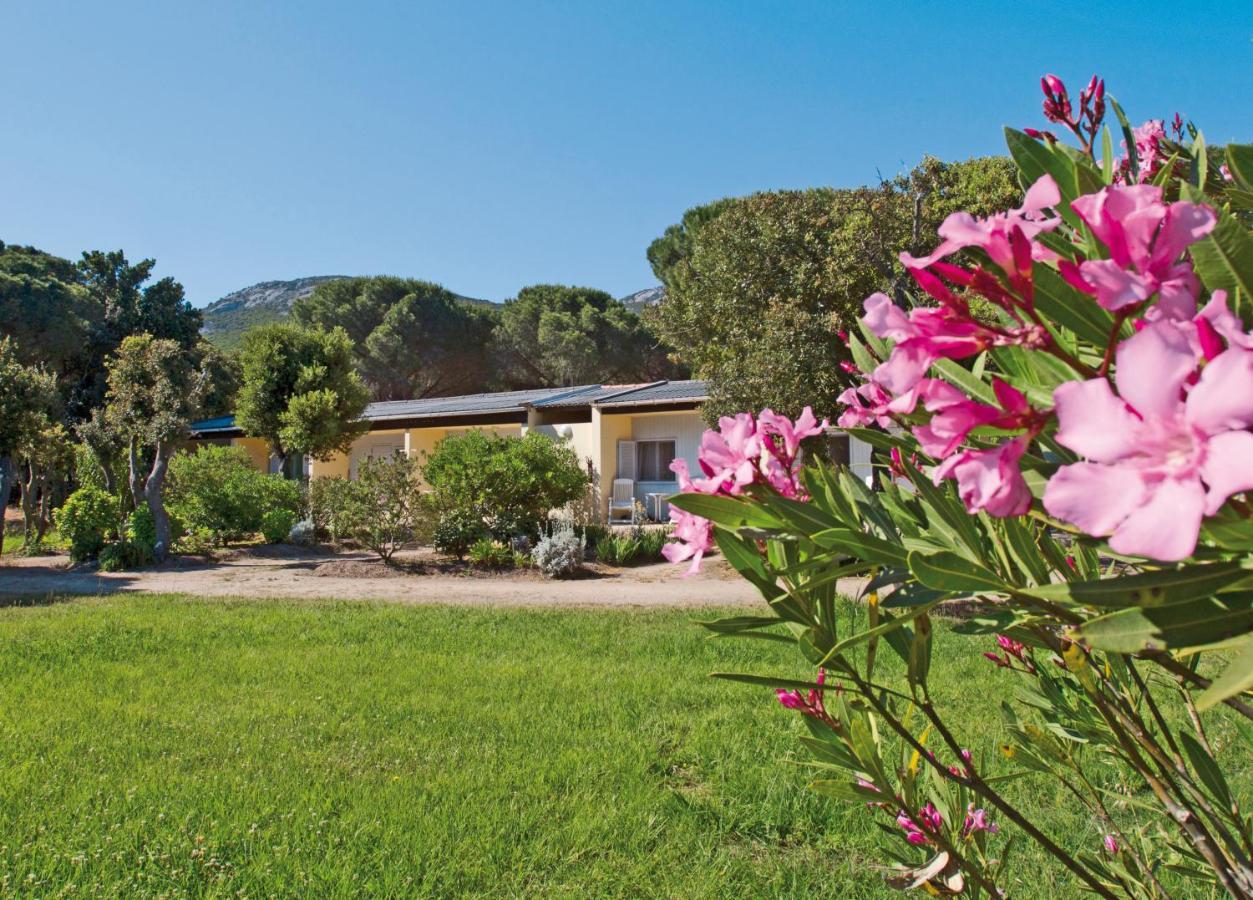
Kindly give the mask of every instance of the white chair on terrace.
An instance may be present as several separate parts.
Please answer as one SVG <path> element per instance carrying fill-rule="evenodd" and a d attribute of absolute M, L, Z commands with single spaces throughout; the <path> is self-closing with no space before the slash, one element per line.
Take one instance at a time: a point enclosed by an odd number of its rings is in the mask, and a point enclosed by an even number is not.
<path fill-rule="evenodd" d="M 611 525 L 619 515 L 625 513 L 627 522 L 633 522 L 635 513 L 634 483 L 633 479 L 618 478 L 613 480 L 612 487 L 612 493 L 609 505 L 609 520 Z"/>

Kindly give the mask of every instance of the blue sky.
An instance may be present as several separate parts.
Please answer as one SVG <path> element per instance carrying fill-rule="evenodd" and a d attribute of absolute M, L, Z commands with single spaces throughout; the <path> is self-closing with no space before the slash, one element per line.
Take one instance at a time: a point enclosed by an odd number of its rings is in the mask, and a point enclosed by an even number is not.
<path fill-rule="evenodd" d="M 741 3 L 539 3 L 478 1 L 474 3 L 16 3 L 5 6 L 0 71 L 7 127 L 0 134 L 0 239 L 75 257 L 82 249 L 123 247 L 131 258 L 157 257 L 159 274 L 178 277 L 197 306 L 256 281 L 319 274 L 396 274 L 436 280 L 461 293 L 501 301 L 526 284 L 547 281 L 593 285 L 621 295 L 655 283 L 643 254 L 648 243 L 692 204 L 762 189 L 858 184 L 907 168 L 926 152 L 950 159 L 999 152 L 1001 125 L 1040 125 L 1038 76 L 1053 70 L 1077 88 L 1097 70 L 1136 121 L 1182 111 L 1201 124 L 1210 143 L 1253 138 L 1253 12 L 1247 3 Z"/>

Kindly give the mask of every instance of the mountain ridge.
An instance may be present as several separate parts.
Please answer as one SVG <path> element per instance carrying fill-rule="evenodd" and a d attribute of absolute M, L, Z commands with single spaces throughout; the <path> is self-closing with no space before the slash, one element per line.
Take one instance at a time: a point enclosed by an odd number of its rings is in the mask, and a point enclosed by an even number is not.
<path fill-rule="evenodd" d="M 238 348 L 244 332 L 256 326 L 287 320 L 294 302 L 312 293 L 320 284 L 352 277 L 344 275 L 303 276 L 288 280 L 269 280 L 257 283 L 230 293 L 204 307 L 202 311 L 204 322 L 201 333 L 220 348 L 228 350 Z M 622 298 L 620 302 L 635 313 L 661 302 L 666 293 L 663 285 L 639 290 Z M 479 306 L 498 306 L 495 302 L 453 293 L 457 300 Z"/>

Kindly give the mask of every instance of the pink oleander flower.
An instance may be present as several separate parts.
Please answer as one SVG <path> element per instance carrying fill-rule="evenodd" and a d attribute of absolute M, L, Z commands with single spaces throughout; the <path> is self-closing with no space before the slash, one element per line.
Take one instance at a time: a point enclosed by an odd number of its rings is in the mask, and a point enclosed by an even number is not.
<path fill-rule="evenodd" d="M 1005 635 L 999 634 L 995 637 L 999 647 L 1006 652 L 1016 658 L 1021 659 L 1024 651 L 1024 645 L 1020 642 L 1013 639 Z"/>
<path fill-rule="evenodd" d="M 968 449 L 949 457 L 934 470 L 933 481 L 937 485 L 946 478 L 956 478 L 958 485 L 958 492 L 968 512 L 974 514 L 981 510 L 995 517 L 1002 518 L 1023 515 L 1029 509 L 1032 497 L 1018 464 L 1030 441 L 1030 435 L 1022 435 L 990 449 L 978 450 Z"/>
<path fill-rule="evenodd" d="M 999 831 L 998 826 L 988 820 L 986 811 L 981 808 L 975 808 L 973 803 L 969 803 L 962 831 L 964 837 L 969 837 L 977 832 L 984 831 L 995 834 Z"/>
<path fill-rule="evenodd" d="M 1047 74 L 1041 78 L 1041 88 L 1045 96 L 1043 104 L 1043 114 L 1051 121 L 1069 124 L 1072 110 L 1071 102 L 1066 87 L 1060 78 L 1051 74 Z"/>
<path fill-rule="evenodd" d="M 1105 378 L 1063 383 L 1054 393 L 1059 424 L 1056 440 L 1087 459 L 1063 467 L 1048 482 L 1042 501 L 1047 512 L 1093 535 L 1109 536 L 1109 544 L 1116 552 L 1165 561 L 1183 560 L 1194 552 L 1202 519 L 1217 512 L 1231 495 L 1253 488 L 1253 368 L 1253 351 L 1234 345 L 1205 364 L 1193 385 L 1198 360 L 1184 329 L 1170 321 L 1158 321 L 1121 343 L 1117 350 L 1117 396 Z"/>
<path fill-rule="evenodd" d="M 671 540 L 662 547 L 662 554 L 672 565 L 691 559 L 691 564 L 685 576 L 690 576 L 698 571 L 704 555 L 715 547 L 712 521 L 685 511 L 672 504 L 670 508 L 670 519 L 675 525 Z M 722 488 L 722 483 L 714 479 L 691 479 L 685 458 L 676 458 L 669 467 L 676 473 L 680 492 L 715 494 Z"/>
<path fill-rule="evenodd" d="M 1132 130 L 1138 167 L 1138 180 L 1142 183 L 1149 182 L 1158 173 L 1169 157 L 1162 145 L 1167 136 L 1163 120 L 1150 119 Z M 1130 163 L 1125 159 L 1121 167 L 1124 180 L 1130 178 Z M 1176 112 L 1175 119 L 1175 127 L 1177 135 L 1182 136 L 1182 119 Z M 1128 148 L 1124 140 L 1122 146 L 1125 154 Z"/>
<path fill-rule="evenodd" d="M 744 488 L 754 482 L 757 470 L 757 461 L 761 454 L 762 447 L 757 432 L 757 424 L 751 414 L 741 413 L 733 417 L 720 417 L 718 430 L 709 429 L 705 431 L 700 445 L 698 458 L 701 468 L 710 479 L 721 481 L 724 492 L 734 495 L 741 494 Z"/>
<path fill-rule="evenodd" d="M 1211 232 L 1218 221 L 1213 209 L 1185 201 L 1164 204 L 1160 187 L 1144 184 L 1128 186 L 1111 185 L 1096 193 L 1077 198 L 1071 206 L 1108 250 L 1111 258 L 1059 264 L 1060 271 L 1073 286 L 1095 297 L 1101 306 L 1113 312 L 1141 303 L 1158 293 L 1159 299 L 1149 318 L 1191 319 L 1195 314 L 1198 284 L 1189 261 L 1179 259 L 1186 248 Z"/>
<path fill-rule="evenodd" d="M 994 336 L 987 328 L 947 308 L 916 307 L 907 313 L 895 305 L 885 294 L 877 293 L 865 299 L 863 323 L 877 336 L 895 341 L 895 345 L 888 359 L 879 365 L 872 374 L 872 380 L 896 398 L 906 394 L 917 385 L 933 362 L 941 358 L 963 358 L 977 354 L 994 343 Z"/>
<path fill-rule="evenodd" d="M 821 686 L 825 684 L 825 669 L 819 668 L 815 681 L 819 688 L 809 690 L 805 696 L 798 690 L 776 689 L 775 693 L 779 703 L 786 708 L 798 711 L 805 715 L 818 718 L 826 718 L 826 712 L 823 703 L 823 694 Z"/>
<path fill-rule="evenodd" d="M 1244 332 L 1240 319 L 1231 312 L 1227 304 L 1227 291 L 1219 289 L 1213 292 L 1210 300 L 1193 321 L 1195 325 L 1206 332 L 1203 336 L 1198 334 L 1198 352 L 1208 361 L 1213 359 L 1222 349 L 1222 341 L 1226 341 L 1227 346 L 1253 350 L 1253 332 Z"/>
<path fill-rule="evenodd" d="M 1106 852 L 1112 855 L 1117 855 L 1120 851 L 1120 846 L 1114 834 L 1110 833 L 1104 836 L 1103 841 L 1103 845 Z"/>
<path fill-rule="evenodd" d="M 911 429 L 923 452 L 937 459 L 943 459 L 952 454 L 972 430 L 981 426 L 989 426 L 1004 430 L 1026 429 L 1036 431 L 1043 427 L 1045 416 L 1030 406 L 1024 394 L 998 378 L 993 378 L 993 391 L 999 405 L 995 406 L 975 401 L 947 382 L 935 379 L 927 379 L 919 383 L 918 397 L 927 411 L 935 414 L 928 423 Z"/>
<path fill-rule="evenodd" d="M 1060 203 L 1060 190 L 1051 176 L 1043 175 L 1029 188 L 1020 207 L 979 219 L 965 212 L 951 213 L 937 230 L 943 241 L 927 256 L 915 257 L 907 253 L 900 253 L 900 261 L 908 270 L 925 269 L 962 248 L 977 247 L 983 250 L 993 262 L 1008 275 L 1020 273 L 1031 259 L 1052 260 L 1057 257 L 1041 245 L 1032 243 L 1038 234 L 1057 228 L 1061 221 L 1058 217 L 1047 215 L 1046 211 Z M 1030 249 L 1024 260 L 1023 247 Z M 1019 232 L 1021 239 L 1015 240 L 1014 233 Z"/>
<path fill-rule="evenodd" d="M 795 422 L 767 409 L 757 418 L 747 414 L 720 418 L 718 430 L 707 430 L 702 438 L 698 460 L 705 477 L 692 479 L 685 459 L 675 459 L 669 468 L 677 474 L 680 491 L 739 496 L 752 484 L 765 484 L 786 497 L 800 498 L 800 445 L 803 440 L 823 433 L 830 427 L 827 421 L 818 422 L 811 409 L 807 406 Z M 714 547 L 712 522 L 671 505 L 670 519 L 676 525 L 672 540 L 663 549 L 664 556 L 673 563 L 691 560 L 688 576 L 698 571 L 703 555 Z"/>
<path fill-rule="evenodd" d="M 917 845 L 933 843 L 929 835 L 939 831 L 943 825 L 943 821 L 939 811 L 929 802 L 918 811 L 917 817 L 912 817 L 905 811 L 901 809 L 896 818 L 897 825 L 905 832 L 906 839 L 909 843 Z"/>

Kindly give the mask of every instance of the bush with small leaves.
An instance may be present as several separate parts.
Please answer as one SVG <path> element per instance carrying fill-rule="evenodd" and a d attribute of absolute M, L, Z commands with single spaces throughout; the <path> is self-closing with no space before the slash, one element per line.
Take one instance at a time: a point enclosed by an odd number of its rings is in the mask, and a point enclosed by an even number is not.
<path fill-rule="evenodd" d="M 472 510 L 464 509 L 450 509 L 441 513 L 435 526 L 432 539 L 434 547 L 440 552 L 463 559 L 470 548 L 479 540 L 487 535 L 487 528 L 480 515 Z"/>
<path fill-rule="evenodd" d="M 214 533 L 216 543 L 223 544 L 245 538 L 261 531 L 263 518 L 273 509 L 291 512 L 292 522 L 296 520 L 301 504 L 300 484 L 277 475 L 269 475 L 254 468 L 246 452 L 238 447 L 204 446 L 189 454 L 177 454 L 170 463 L 169 506 L 192 529 L 202 529 Z"/>
<path fill-rule="evenodd" d="M 145 505 L 135 509 L 127 520 L 125 532 L 126 540 L 141 548 L 145 548 L 147 552 L 152 553 L 156 540 L 156 530 L 149 507 Z M 169 513 L 171 534 L 174 541 L 180 540 L 184 535 L 186 530 L 180 518 L 175 513 Z"/>
<path fill-rule="evenodd" d="M 98 567 L 100 571 L 113 572 L 132 570 L 151 564 L 153 560 L 152 551 L 130 540 L 120 540 L 108 544 L 100 551 L 98 559 Z"/>
<path fill-rule="evenodd" d="M 551 532 L 541 537 L 532 553 L 532 559 L 537 568 L 548 578 L 563 578 L 574 574 L 582 565 L 584 558 L 585 543 L 583 538 L 577 534 L 573 528 L 559 523 L 554 525 Z"/>
<path fill-rule="evenodd" d="M 263 515 L 260 530 L 265 541 L 270 544 L 278 544 L 286 541 L 296 520 L 296 513 L 288 509 L 276 508 L 268 511 Z"/>
<path fill-rule="evenodd" d="M 72 493 L 55 515 L 55 522 L 62 536 L 69 542 L 71 559 L 76 562 L 96 557 L 101 552 L 108 540 L 116 535 L 118 516 L 117 500 L 100 488 L 84 487 Z"/>
<path fill-rule="evenodd" d="M 306 519 L 297 522 L 292 526 L 287 537 L 287 543 L 300 547 L 312 546 L 316 541 L 315 527 L 311 520 Z"/>

